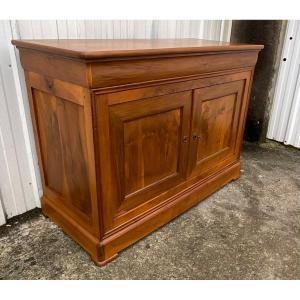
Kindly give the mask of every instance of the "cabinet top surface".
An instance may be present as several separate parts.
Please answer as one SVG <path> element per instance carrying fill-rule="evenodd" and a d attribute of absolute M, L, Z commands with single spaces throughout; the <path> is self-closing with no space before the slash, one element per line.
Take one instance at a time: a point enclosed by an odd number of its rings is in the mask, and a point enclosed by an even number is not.
<path fill-rule="evenodd" d="M 241 51 L 258 50 L 263 49 L 263 45 L 229 43 L 225 42 L 194 39 L 147 39 L 110 39 L 75 39 L 71 40 L 63 39 L 51 39 L 46 40 L 14 40 L 11 42 L 19 48 L 23 48 L 32 49 L 64 56 L 83 59 L 94 59 L 103 58 L 144 56 L 155 55 L 169 55 L 214 52 Z"/>

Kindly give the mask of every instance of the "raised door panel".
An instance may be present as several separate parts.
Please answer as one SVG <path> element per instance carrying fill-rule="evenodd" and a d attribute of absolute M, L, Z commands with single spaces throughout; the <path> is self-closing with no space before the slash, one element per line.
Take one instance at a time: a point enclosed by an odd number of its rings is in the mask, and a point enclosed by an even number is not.
<path fill-rule="evenodd" d="M 187 91 L 161 96 L 141 99 L 127 102 L 122 101 L 118 104 L 108 106 L 107 112 L 108 116 L 107 124 L 109 129 L 110 159 L 109 173 L 111 174 L 110 188 L 102 192 L 107 195 L 106 201 L 112 202 L 110 206 L 104 203 L 107 210 L 105 214 L 106 222 L 113 226 L 114 221 L 120 216 L 137 207 L 146 203 L 150 207 L 149 201 L 172 187 L 185 180 L 187 168 L 188 142 L 191 106 L 191 99 L 192 91 Z"/>
<path fill-rule="evenodd" d="M 222 166 L 232 159 L 234 159 L 234 154 L 236 149 L 239 118 L 240 114 L 244 88 L 245 84 L 245 80 L 241 80 L 194 90 L 192 129 L 192 135 L 190 168 L 191 176 L 207 173 L 208 171 Z"/>
<path fill-rule="evenodd" d="M 117 172 L 119 191 L 119 195 L 123 201 L 118 210 L 128 210 L 158 194 L 184 179 L 186 170 L 186 159 L 188 147 L 189 121 L 188 116 L 190 108 L 191 96 L 191 92 L 185 92 L 159 97 L 155 97 L 111 106 L 109 110 L 113 160 Z"/>
<path fill-rule="evenodd" d="M 125 197 L 126 197 L 168 178 L 178 174 L 177 170 L 179 155 L 179 148 L 181 124 L 181 112 L 179 107 L 170 111 L 160 113 L 125 122 L 124 123 L 124 177 Z"/>

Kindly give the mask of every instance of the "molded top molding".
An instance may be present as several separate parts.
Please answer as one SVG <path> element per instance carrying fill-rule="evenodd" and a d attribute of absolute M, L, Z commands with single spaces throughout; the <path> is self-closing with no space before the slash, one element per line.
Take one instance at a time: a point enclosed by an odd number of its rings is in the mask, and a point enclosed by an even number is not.
<path fill-rule="evenodd" d="M 121 39 L 59 39 L 47 39 L 43 40 L 12 40 L 12 44 L 16 45 L 19 48 L 24 48 L 37 50 L 67 57 L 90 60 L 92 59 L 115 58 L 124 58 L 128 57 L 170 55 L 183 55 L 212 52 L 242 51 L 257 50 L 263 49 L 264 45 L 245 44 L 229 43 L 225 42 L 196 39 Z"/>

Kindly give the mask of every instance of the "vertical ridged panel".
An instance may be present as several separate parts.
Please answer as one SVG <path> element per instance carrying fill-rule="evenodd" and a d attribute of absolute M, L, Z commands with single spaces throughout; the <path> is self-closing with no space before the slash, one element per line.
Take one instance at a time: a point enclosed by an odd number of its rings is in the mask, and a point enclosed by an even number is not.
<path fill-rule="evenodd" d="M 275 140 L 280 142 L 297 147 L 300 147 L 300 89 L 299 91 L 300 82 L 300 21 L 289 21 L 288 24 L 283 48 L 281 57 L 281 61 L 277 80 L 268 129 L 267 138 Z"/>
<path fill-rule="evenodd" d="M 203 21 L 197 20 L 105 20 L 101 21 L 95 20 L 80 21 L 66 20 L 49 21 L 29 20 L 22 20 L 17 22 L 20 38 L 25 39 L 43 39 L 47 38 L 74 39 L 96 38 L 109 39 L 138 38 L 154 39 L 169 38 L 198 38 L 203 39 L 229 41 L 231 29 L 231 21 L 227 20 L 207 20 Z"/>
<path fill-rule="evenodd" d="M 30 124 L 25 121 L 30 115 L 25 116 L 28 111 L 28 103 L 24 101 L 25 88 L 22 91 L 22 80 L 19 75 L 17 58 L 14 47 L 10 43 L 13 36 L 13 31 L 9 21 L 0 21 L 0 39 L 1 43 L 0 52 L 0 167 L 0 194 L 2 211 L 1 216 L 5 215 L 8 218 L 25 212 L 39 205 L 38 180 L 35 172 L 33 159 L 35 151 L 30 142 Z"/>

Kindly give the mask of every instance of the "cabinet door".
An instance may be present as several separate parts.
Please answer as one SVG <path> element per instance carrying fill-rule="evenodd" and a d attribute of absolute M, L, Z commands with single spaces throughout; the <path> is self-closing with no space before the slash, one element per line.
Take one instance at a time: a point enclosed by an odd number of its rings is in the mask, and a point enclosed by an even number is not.
<path fill-rule="evenodd" d="M 112 105 L 108 107 L 110 141 L 111 145 L 111 157 L 114 173 L 114 179 L 118 193 L 116 202 L 118 202 L 116 215 L 125 212 L 151 199 L 161 193 L 166 191 L 171 187 L 181 182 L 186 178 L 190 120 L 191 106 L 191 99 L 192 91 L 187 92 L 182 92 L 161 96 L 142 99 Z"/>
<path fill-rule="evenodd" d="M 235 155 L 238 127 L 241 125 L 239 119 L 244 88 L 245 84 L 245 80 L 240 80 L 211 86 L 203 88 L 197 89 L 194 92 L 192 119 L 191 137 L 190 160 L 189 168 L 191 176 L 206 174 L 223 166 L 234 159 Z"/>

